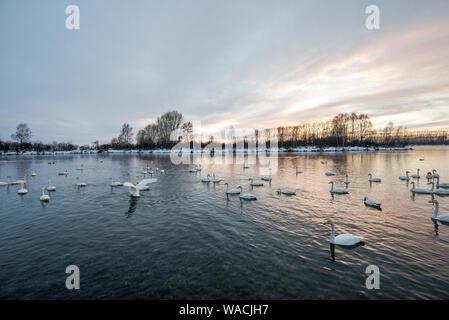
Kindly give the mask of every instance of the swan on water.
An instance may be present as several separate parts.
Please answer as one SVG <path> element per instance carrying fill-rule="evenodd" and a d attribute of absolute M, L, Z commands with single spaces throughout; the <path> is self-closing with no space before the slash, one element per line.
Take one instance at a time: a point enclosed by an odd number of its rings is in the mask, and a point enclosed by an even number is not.
<path fill-rule="evenodd" d="M 215 172 L 213 175 L 213 183 L 218 183 L 222 181 L 224 179 L 219 178 L 215 176 Z"/>
<path fill-rule="evenodd" d="M 226 187 L 226 194 L 240 194 L 242 190 L 242 186 L 238 186 L 237 188 L 228 189 L 228 183 L 225 183 Z"/>
<path fill-rule="evenodd" d="M 439 176 L 436 177 L 437 181 L 437 186 L 436 184 L 437 189 L 440 188 L 449 188 L 449 183 L 440 183 L 439 180 Z"/>
<path fill-rule="evenodd" d="M 434 189 L 435 183 L 433 182 L 428 183 L 432 185 L 431 191 L 430 189 L 431 193 L 439 195 L 449 195 L 449 190 L 443 189 Z"/>
<path fill-rule="evenodd" d="M 32 172 L 31 175 L 33 177 L 35 177 L 37 174 L 34 172 Z"/>
<path fill-rule="evenodd" d="M 350 181 L 347 174 L 346 175 L 344 182 L 346 186 L 350 184 Z"/>
<path fill-rule="evenodd" d="M 24 187 L 24 183 L 20 183 L 21 187 L 18 191 L 18 194 L 23 195 L 27 194 L 28 192 L 28 190 Z"/>
<path fill-rule="evenodd" d="M 251 181 L 250 184 L 252 186 L 261 186 L 265 185 L 263 183 L 258 181 L 254 181 L 253 178 L 251 178 L 247 179 Z"/>
<path fill-rule="evenodd" d="M 56 191 L 56 187 L 51 185 L 51 181 L 49 179 L 48 184 L 48 185 L 46 189 L 48 191 Z"/>
<path fill-rule="evenodd" d="M 329 176 L 333 176 L 336 174 L 331 171 L 328 171 L 324 173 L 326 174 L 324 175 Z"/>
<path fill-rule="evenodd" d="M 381 182 L 381 179 L 379 178 L 373 178 L 371 173 L 368 174 L 369 178 L 369 182 Z"/>
<path fill-rule="evenodd" d="M 418 167 L 417 172 L 418 173 L 411 175 L 411 177 L 416 179 L 420 179 L 420 175 L 419 174 L 420 170 Z"/>
<path fill-rule="evenodd" d="M 431 189 L 416 188 L 415 186 L 415 182 L 412 181 L 411 184 L 412 184 L 412 188 L 409 190 L 414 193 L 427 194 L 431 194 L 433 193 Z"/>
<path fill-rule="evenodd" d="M 438 200 L 432 200 L 428 202 L 430 203 L 434 203 L 435 205 L 435 209 L 433 214 L 431 218 L 434 220 L 441 221 L 439 222 L 449 223 L 449 213 L 445 213 L 440 215 L 438 215 L 439 208 L 439 204 Z"/>
<path fill-rule="evenodd" d="M 202 182 L 209 183 L 211 181 L 210 178 L 210 174 L 207 174 L 207 177 L 203 177 L 201 180 Z"/>
<path fill-rule="evenodd" d="M 296 174 L 300 174 L 304 172 L 303 171 L 298 169 L 298 167 L 296 167 Z"/>
<path fill-rule="evenodd" d="M 58 173 L 58 175 L 62 175 L 60 176 L 64 175 L 67 176 L 68 174 L 67 168 L 66 170 Z"/>
<path fill-rule="evenodd" d="M 346 189 L 338 188 L 334 188 L 334 183 L 335 182 L 331 181 L 328 183 L 332 185 L 331 186 L 330 192 L 334 194 L 347 194 L 350 192 Z"/>
<path fill-rule="evenodd" d="M 325 160 L 321 160 L 322 165 L 323 164 L 327 164 L 327 161 Z"/>
<path fill-rule="evenodd" d="M 276 192 L 279 194 L 290 195 L 296 195 L 296 192 L 292 190 L 287 189 L 283 189 L 279 188 Z"/>
<path fill-rule="evenodd" d="M 381 203 L 378 201 L 374 199 L 368 199 L 368 197 L 365 197 L 364 200 L 364 204 L 367 206 L 373 207 L 379 209 L 381 209 Z"/>
<path fill-rule="evenodd" d="M 46 188 L 44 188 L 46 187 L 42 188 L 42 194 L 40 198 L 40 201 L 45 202 L 46 202 L 50 201 L 50 197 L 47 193 L 46 195 L 45 192 Z"/>
<path fill-rule="evenodd" d="M 149 184 L 154 183 L 158 180 L 154 178 L 151 179 L 144 179 L 137 184 L 136 185 L 130 182 L 125 182 L 123 185 L 129 188 L 129 192 L 132 197 L 140 197 L 140 191 L 145 191 L 149 190 Z"/>
<path fill-rule="evenodd" d="M 23 180 L 17 180 L 11 183 L 11 185 L 13 185 L 26 184 L 27 182 L 27 178 L 26 180 L 27 174 L 26 175 L 25 173 L 24 178 Z"/>
<path fill-rule="evenodd" d="M 438 174 L 436 169 L 433 169 L 432 172 L 432 178 L 436 178 L 439 177 L 439 174 Z"/>
<path fill-rule="evenodd" d="M 7 178 L 7 182 L 0 182 L 0 186 L 8 186 L 12 183 L 10 183 L 10 178 L 12 177 L 8 176 Z"/>
<path fill-rule="evenodd" d="M 239 198 L 245 200 L 257 200 L 257 197 L 253 194 L 249 193 L 246 193 L 239 195 Z"/>
<path fill-rule="evenodd" d="M 79 182 L 79 177 L 76 177 L 77 183 L 77 187 L 86 187 L 87 185 L 87 184 L 83 182 Z"/>
<path fill-rule="evenodd" d="M 335 236 L 335 229 L 333 220 L 329 220 L 324 223 L 324 225 L 330 224 L 331 228 L 330 243 L 333 244 L 341 246 L 353 246 L 359 243 L 363 240 L 363 237 L 357 236 L 350 234 L 341 234 L 337 236 Z"/>
<path fill-rule="evenodd" d="M 113 177 L 110 177 L 111 183 L 110 182 L 110 187 L 118 187 L 123 186 L 123 183 L 119 182 L 114 182 Z"/>
<path fill-rule="evenodd" d="M 410 171 L 406 171 L 406 176 L 399 176 L 399 179 L 402 180 L 409 181 L 410 179 L 409 175 Z"/>
<path fill-rule="evenodd" d="M 272 181 L 271 173 L 272 169 L 270 167 L 269 169 L 269 176 L 267 176 L 261 177 L 261 180 L 266 181 Z"/>
<path fill-rule="evenodd" d="M 251 167 L 250 166 L 246 164 L 244 164 L 243 167 L 243 169 L 247 169 Z"/>

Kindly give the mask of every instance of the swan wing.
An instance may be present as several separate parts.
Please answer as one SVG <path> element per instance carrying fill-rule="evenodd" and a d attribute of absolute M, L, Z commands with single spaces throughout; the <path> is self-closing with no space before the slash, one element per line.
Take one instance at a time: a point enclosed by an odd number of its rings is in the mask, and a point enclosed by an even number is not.
<path fill-rule="evenodd" d="M 150 179 L 145 179 L 140 182 L 136 185 L 137 188 L 141 188 L 147 186 L 149 184 L 154 183 L 158 180 L 156 178 L 152 178 Z"/>
<path fill-rule="evenodd" d="M 342 234 L 335 237 L 335 244 L 341 245 L 344 246 L 351 246 L 356 244 L 362 241 L 363 239 L 363 237 L 356 236 L 351 234 Z"/>
<path fill-rule="evenodd" d="M 445 213 L 447 214 L 438 215 L 437 220 L 443 222 L 449 223 L 449 213 Z"/>

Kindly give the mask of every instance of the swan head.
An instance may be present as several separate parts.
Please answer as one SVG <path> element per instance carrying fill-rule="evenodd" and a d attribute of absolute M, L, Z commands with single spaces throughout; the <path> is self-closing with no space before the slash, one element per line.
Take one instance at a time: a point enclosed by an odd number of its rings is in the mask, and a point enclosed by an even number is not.
<path fill-rule="evenodd" d="M 411 183 L 413 188 L 415 188 L 415 182 L 413 180 Z"/>
<path fill-rule="evenodd" d="M 334 184 L 334 182 L 332 181 L 330 181 L 329 184 Z"/>
<path fill-rule="evenodd" d="M 410 173 L 410 171 L 406 171 L 406 174 Z"/>
<path fill-rule="evenodd" d="M 371 177 L 372 175 L 373 174 L 369 173 L 368 176 Z"/>
<path fill-rule="evenodd" d="M 418 167 L 417 172 L 420 172 L 420 169 Z"/>
<path fill-rule="evenodd" d="M 368 197 L 366 195 L 364 198 L 364 201 L 368 200 Z"/>
<path fill-rule="evenodd" d="M 249 178 L 248 180 L 253 181 L 253 178 Z"/>
<path fill-rule="evenodd" d="M 228 185 L 227 181 L 225 184 L 224 182 L 224 185 Z"/>
<path fill-rule="evenodd" d="M 325 225 L 331 224 L 329 225 L 334 225 L 334 222 L 330 219 L 323 223 Z"/>
<path fill-rule="evenodd" d="M 242 186 L 240 186 L 236 187 L 242 190 L 243 189 Z"/>

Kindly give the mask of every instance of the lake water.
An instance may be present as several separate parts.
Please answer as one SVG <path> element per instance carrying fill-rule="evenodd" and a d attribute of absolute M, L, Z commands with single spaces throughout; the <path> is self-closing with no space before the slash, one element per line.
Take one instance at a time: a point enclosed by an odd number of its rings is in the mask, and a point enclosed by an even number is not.
<path fill-rule="evenodd" d="M 241 165 L 204 165 L 200 173 L 188 173 L 189 165 L 172 165 L 169 156 L 101 155 L 15 158 L 9 157 L 0 158 L 0 181 L 5 181 L 8 174 L 14 180 L 23 178 L 24 173 L 28 173 L 28 195 L 17 195 L 18 186 L 0 187 L 0 298 L 43 299 L 290 299 L 449 299 L 449 226 L 443 225 L 436 227 L 430 218 L 433 212 L 432 195 L 411 195 L 409 183 L 399 180 L 398 176 L 420 168 L 422 177 L 434 168 L 438 170 L 442 182 L 449 182 L 448 147 L 421 147 L 411 151 L 397 152 L 319 154 L 279 154 L 278 167 L 271 183 L 251 190 L 259 199 L 252 202 L 242 202 L 235 196 L 226 197 L 224 185 L 205 184 L 200 181 L 206 174 L 214 172 L 234 187 L 241 184 L 248 191 L 248 177 L 261 178 L 256 164 L 244 170 Z M 165 169 L 165 174 L 156 174 L 157 182 L 136 201 L 132 201 L 126 188 L 109 188 L 110 176 L 119 181 L 136 180 L 146 165 Z M 335 222 L 337 234 L 347 232 L 365 237 L 365 245 L 350 249 L 336 248 L 333 262 L 329 243 L 330 227 L 322 224 L 329 218 Z M 65 289 L 66 267 L 73 264 L 80 268 L 81 290 Z M 380 290 L 369 290 L 365 287 L 366 267 L 374 264 L 380 269 Z M 349 194 L 331 196 L 329 181 L 334 180 L 337 187 L 342 187 L 345 174 L 350 177 Z M 48 204 L 39 203 L 41 189 L 50 180 L 57 188 Z M 364 196 L 382 201 L 382 211 L 363 206 Z M 275 191 L 279 187 L 297 190 L 297 196 L 278 195 Z M 438 197 L 441 212 L 449 212 L 449 197 Z M 367 174 L 382 178 L 382 183 L 369 184 Z M 89 185 L 80 189 L 76 187 L 76 176 Z M 323 175 L 328 169 L 337 173 L 333 178 Z M 420 178 L 419 187 L 429 188 L 425 179 Z M 295 175 L 295 167 L 303 170 L 303 174 Z M 57 176 L 66 168 L 69 176 Z M 83 165 L 84 171 L 75 170 Z"/>

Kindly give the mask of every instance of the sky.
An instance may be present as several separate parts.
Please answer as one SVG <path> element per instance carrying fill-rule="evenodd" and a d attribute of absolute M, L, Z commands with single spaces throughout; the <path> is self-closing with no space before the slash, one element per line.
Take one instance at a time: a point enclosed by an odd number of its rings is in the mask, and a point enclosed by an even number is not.
<path fill-rule="evenodd" d="M 26 122 L 33 132 L 33 140 L 48 142 L 56 140 L 84 144 L 97 140 L 103 143 L 118 135 L 122 123 L 130 123 L 135 133 L 167 111 L 176 110 L 182 113 L 187 121 L 201 121 L 203 127 L 213 132 L 232 126 L 239 128 L 265 128 L 327 120 L 341 112 L 368 113 L 375 128 L 382 128 L 390 121 L 411 129 L 449 129 L 449 1 L 381 0 L 312 1 L 216 0 L 136 1 L 98 0 L 0 0 L 0 139 L 9 140 L 18 123 Z M 73 4 L 80 8 L 80 30 L 67 30 L 65 24 L 67 6 Z M 377 5 L 380 10 L 380 30 L 368 30 L 365 25 L 367 5 Z"/>

